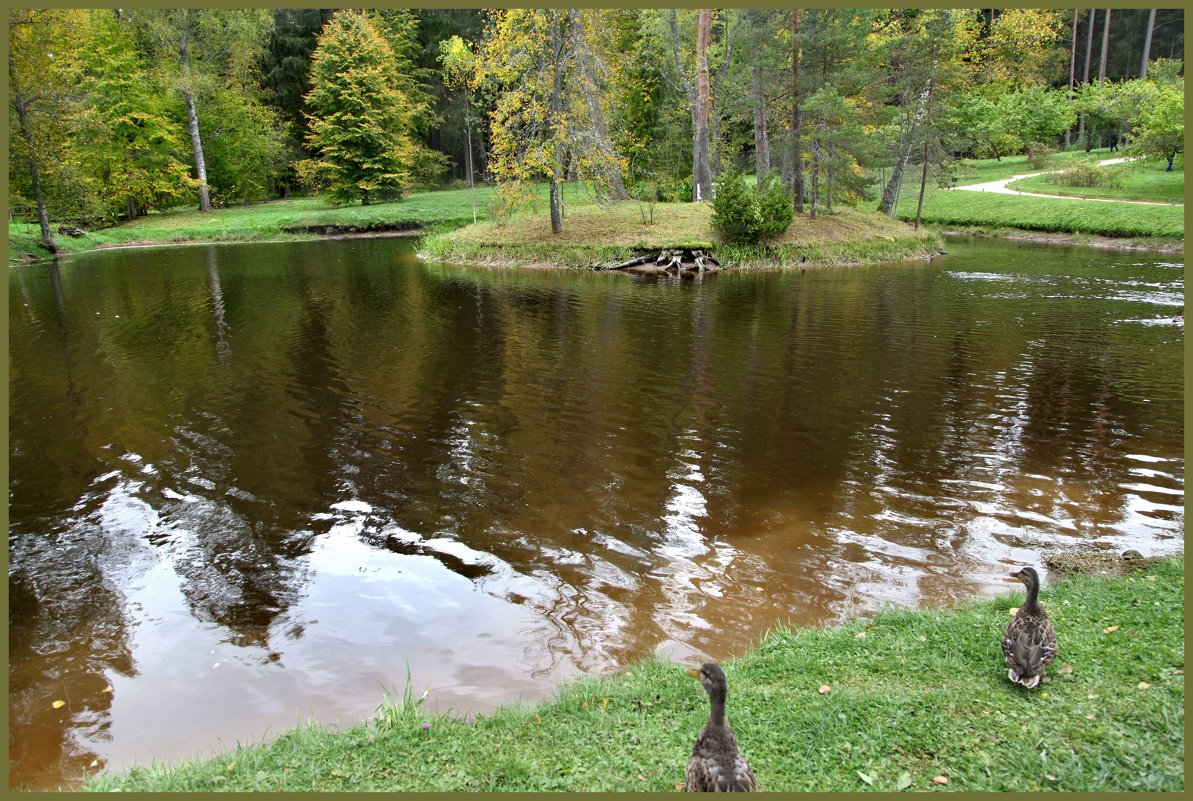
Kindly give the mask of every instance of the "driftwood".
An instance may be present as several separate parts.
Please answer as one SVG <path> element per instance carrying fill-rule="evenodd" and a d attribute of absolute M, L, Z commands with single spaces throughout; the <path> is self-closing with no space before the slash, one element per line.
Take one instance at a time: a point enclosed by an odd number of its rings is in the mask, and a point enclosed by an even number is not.
<path fill-rule="evenodd" d="M 638 256 L 620 264 L 609 266 L 597 266 L 596 269 L 613 270 L 624 270 L 630 272 L 649 274 L 673 273 L 677 274 L 694 272 L 701 273 L 718 271 L 719 263 L 715 257 L 699 249 L 682 248 L 680 249 L 664 249 L 655 254 L 646 254 Z"/>

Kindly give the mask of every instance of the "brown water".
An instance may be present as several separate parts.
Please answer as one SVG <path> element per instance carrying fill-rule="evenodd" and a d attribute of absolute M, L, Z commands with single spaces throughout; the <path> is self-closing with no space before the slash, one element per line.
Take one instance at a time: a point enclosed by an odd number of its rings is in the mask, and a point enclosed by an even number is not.
<path fill-rule="evenodd" d="M 1004 589 L 1008 565 L 1037 564 L 1048 548 L 1081 545 L 1159 553 L 1179 550 L 1183 525 L 1183 326 L 1183 267 L 1143 255 L 960 241 L 936 262 L 822 272 L 727 274 L 682 281 L 563 271 L 507 271 L 425 264 L 394 239 L 124 251 L 10 270 L 10 786 L 51 789 L 97 770 L 203 754 L 268 737 L 308 717 L 351 725 L 372 714 L 387 688 L 400 695 L 408 678 L 433 708 L 473 714 L 519 698 L 533 701 L 574 673 L 607 673 L 654 651 L 676 661 L 738 654 L 776 623 L 823 624 L 885 604 L 933 605 Z"/>

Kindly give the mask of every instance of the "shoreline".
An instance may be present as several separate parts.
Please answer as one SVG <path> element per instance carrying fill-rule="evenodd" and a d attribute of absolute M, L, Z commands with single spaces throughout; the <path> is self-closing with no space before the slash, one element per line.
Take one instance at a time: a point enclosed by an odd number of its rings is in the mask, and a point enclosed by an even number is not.
<path fill-rule="evenodd" d="M 289 232 L 279 236 L 210 240 L 176 240 L 168 241 L 136 240 L 118 243 L 100 243 L 86 250 L 64 252 L 54 255 L 38 256 L 27 254 L 19 261 L 9 259 L 9 265 L 30 265 L 57 259 L 104 251 L 177 247 L 225 245 L 262 244 L 380 238 L 417 238 L 427 235 L 428 231 L 422 228 L 409 228 L 397 230 L 374 230 L 343 232 L 332 234 L 325 234 Z"/>
<path fill-rule="evenodd" d="M 980 228 L 949 227 L 940 229 L 941 236 L 982 238 L 1032 242 L 1040 244 L 1088 247 L 1107 250 L 1146 251 L 1162 253 L 1184 254 L 1184 239 L 1176 240 L 1141 241 L 1127 237 L 1113 237 L 1065 232 L 1039 232 L 1012 228 L 991 230 Z"/>
<path fill-rule="evenodd" d="M 798 246 L 785 245 L 741 246 L 723 246 L 721 252 L 730 254 L 722 265 L 721 270 L 756 270 L 792 268 L 821 269 L 930 259 L 940 253 L 940 246 L 928 243 L 921 234 L 918 243 L 911 235 L 904 241 L 903 248 L 881 258 L 848 258 L 850 248 L 887 242 L 895 247 L 891 240 L 856 241 L 840 244 L 838 255 L 825 259 L 806 259 Z M 426 227 L 408 227 L 403 223 L 402 227 L 339 231 L 332 233 L 289 231 L 257 238 L 162 240 L 135 240 L 117 243 L 101 242 L 87 249 L 42 256 L 25 252 L 20 260 L 9 259 L 10 266 L 27 265 L 98 251 L 176 247 L 386 238 L 418 239 L 447 237 L 462 229 L 440 233 Z M 614 254 L 597 246 L 564 246 L 573 254 L 586 250 L 590 253 L 590 264 L 577 264 L 575 257 L 566 261 L 543 258 L 541 251 L 518 256 L 518 247 L 493 243 L 469 243 L 469 247 L 462 249 L 446 243 L 443 253 L 433 253 L 421 248 L 417 254 L 421 259 L 499 268 L 553 269 L 604 269 L 596 265 L 634 256 L 639 248 L 622 248 Z M 1067 246 L 1080 246 L 1110 250 L 1139 251 L 1184 255 L 1184 239 L 1143 240 L 1066 232 L 1041 232 L 1012 228 L 994 229 L 949 226 L 925 228 L 929 237 L 934 232 L 941 237 L 971 237 Z M 757 251 L 757 258 L 732 261 L 750 251 Z"/>
<path fill-rule="evenodd" d="M 1040 597 L 1056 624 L 1062 649 L 1040 689 L 1028 692 L 1008 682 L 997 637 L 1024 596 L 1021 590 L 961 602 L 950 608 L 888 608 L 829 628 L 775 629 L 738 657 L 723 662 L 730 681 L 730 710 L 739 740 L 766 791 L 843 791 L 937 789 L 942 775 L 953 790 L 1176 790 L 1183 787 L 1183 553 L 1143 559 L 1129 553 L 1042 558 L 1050 573 Z M 571 679 L 542 703 L 509 705 L 467 721 L 424 710 L 409 686 L 403 698 L 387 698 L 374 719 L 345 730 L 312 723 L 285 732 L 271 742 L 240 746 L 223 754 L 87 777 L 80 790 L 148 792 L 234 790 L 303 791 L 671 791 L 679 781 L 694 738 L 708 713 L 706 698 L 678 666 L 656 658 L 634 663 L 614 676 Z M 1042 765 L 1039 742 L 1056 743 Z"/>

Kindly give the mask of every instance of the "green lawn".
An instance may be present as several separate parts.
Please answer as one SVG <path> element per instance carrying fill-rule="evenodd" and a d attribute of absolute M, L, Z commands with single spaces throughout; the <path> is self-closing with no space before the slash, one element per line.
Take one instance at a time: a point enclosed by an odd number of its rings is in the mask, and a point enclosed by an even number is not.
<path fill-rule="evenodd" d="M 926 187 L 922 223 L 938 227 L 995 232 L 1011 229 L 1049 233 L 1125 238 L 1141 242 L 1184 240 L 1184 212 L 1182 206 L 1153 206 L 1028 197 L 947 189 L 930 184 Z M 1104 149 L 1087 154 L 1083 151 L 1058 152 L 1050 156 L 1047 166 L 1041 169 L 1029 167 L 1025 156 L 1007 157 L 1001 160 L 967 160 L 958 170 L 960 185 L 982 183 L 1027 173 L 1056 170 L 1078 161 L 1098 161 L 1119 156 Z M 904 181 L 896 215 L 903 220 L 914 220 L 919 189 L 919 180 Z M 1041 177 L 1013 183 L 1014 187 L 1060 195 Z M 1174 179 L 1138 178 L 1135 186 L 1147 184 L 1154 188 L 1139 191 L 1172 192 L 1167 182 Z M 1139 168 L 1124 167 L 1124 175 Z"/>
<path fill-rule="evenodd" d="M 1155 206 L 1030 197 L 956 190 L 934 190 L 926 193 L 922 219 L 925 223 L 940 227 L 991 229 L 1012 229 L 1057 233 L 1069 233 L 1115 237 L 1181 239 L 1184 235 L 1184 206 Z M 916 198 L 903 196 L 897 212 L 900 219 L 914 219 Z"/>
<path fill-rule="evenodd" d="M 1038 168 L 1030 166 L 1025 155 L 1006 156 L 1001 159 L 965 159 L 956 171 L 959 185 L 988 182 L 1018 175 L 1060 169 L 1077 162 L 1084 161 L 1096 162 L 1121 156 L 1119 152 L 1112 152 L 1107 148 L 1093 150 L 1088 153 L 1082 150 L 1062 151 L 1051 154 L 1047 158 L 1044 167 Z M 906 178 L 903 189 L 907 189 Z M 918 180 L 915 184 L 918 193 Z"/>
<path fill-rule="evenodd" d="M 1080 197 L 1151 201 L 1167 203 L 1184 203 L 1185 185 L 1183 170 L 1175 169 L 1171 172 L 1165 172 L 1166 161 L 1152 161 L 1142 164 L 1119 164 L 1120 187 L 1075 187 L 1049 183 L 1046 176 L 1024 179 L 1007 184 L 1009 188 L 1024 191 Z"/>
<path fill-rule="evenodd" d="M 891 610 L 834 629 L 775 630 L 746 655 L 724 663 L 730 686 L 728 709 L 737 737 L 765 790 L 848 792 L 871 790 L 1072 791 L 1141 790 L 1178 792 L 1184 789 L 1183 562 L 1176 557 L 1126 577 L 1083 575 L 1049 586 L 1040 594 L 1058 630 L 1060 652 L 1043 687 L 1031 692 L 1009 682 L 997 640 L 1022 592 L 935 611 Z M 95 776 L 84 789 L 156 792 L 229 790 L 304 791 L 668 791 L 680 787 L 692 743 L 708 713 L 705 693 L 679 666 L 652 661 L 632 665 L 620 676 L 571 682 L 554 698 L 536 706 L 509 706 L 470 722 L 426 714 L 411 698 L 381 707 L 374 721 L 340 733 L 312 725 L 285 734 L 270 744 L 245 746 L 215 759 L 139 768 L 123 776 Z"/>
<path fill-rule="evenodd" d="M 297 228 L 326 225 L 349 226 L 364 230 L 397 226 L 431 226 L 460 225 L 473 221 L 469 191 L 465 189 L 411 194 L 401 201 L 368 205 L 336 206 L 322 198 L 295 198 L 218 209 L 206 215 L 192 209 L 179 209 L 156 213 L 111 227 L 87 231 L 85 236 L 77 239 L 57 232 L 54 226 L 56 244 L 69 251 L 89 250 L 99 245 L 116 245 L 132 243 L 163 243 L 197 241 L 235 241 L 293 237 Z M 21 253 L 42 253 L 36 245 L 39 234 L 37 225 L 9 223 L 10 259 Z M 493 195 L 491 188 L 477 188 L 477 199 L 480 215 Z"/>

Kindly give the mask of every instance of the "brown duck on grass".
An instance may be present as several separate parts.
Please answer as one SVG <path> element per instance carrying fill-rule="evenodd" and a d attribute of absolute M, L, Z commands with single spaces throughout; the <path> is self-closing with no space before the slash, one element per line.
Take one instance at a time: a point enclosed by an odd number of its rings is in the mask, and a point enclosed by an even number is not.
<path fill-rule="evenodd" d="M 1033 568 L 1025 567 L 1009 577 L 1020 581 L 1026 586 L 1027 598 L 1007 627 L 1002 639 L 1002 647 L 1008 668 L 1008 679 L 1029 689 L 1036 687 L 1041 680 L 1047 667 L 1057 653 L 1056 635 L 1048 615 L 1038 601 L 1039 577 Z"/>
<path fill-rule="evenodd" d="M 706 663 L 699 670 L 691 669 L 687 673 L 701 682 L 709 696 L 711 709 L 709 719 L 697 738 L 685 775 L 685 790 L 689 792 L 759 792 L 758 783 L 745 758 L 739 754 L 735 737 L 725 713 L 727 687 L 726 676 L 716 663 Z"/>

